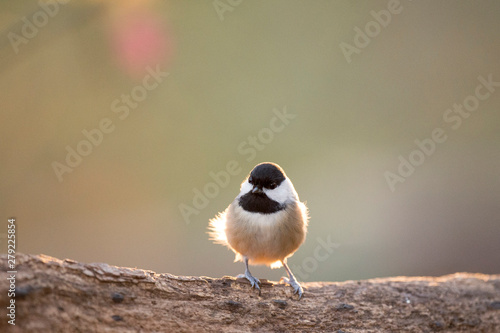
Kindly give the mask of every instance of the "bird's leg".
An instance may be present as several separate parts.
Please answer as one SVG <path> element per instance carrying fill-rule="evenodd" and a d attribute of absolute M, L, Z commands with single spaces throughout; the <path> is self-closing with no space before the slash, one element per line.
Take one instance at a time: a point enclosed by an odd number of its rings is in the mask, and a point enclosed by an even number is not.
<path fill-rule="evenodd" d="M 298 297 L 299 301 L 303 295 L 303 290 L 301 286 L 297 281 L 295 277 L 287 265 L 286 260 L 281 261 L 287 273 L 289 278 L 282 278 L 283 281 L 291 285 L 294 289 L 294 294 L 298 294 L 299 298 Z"/>
<path fill-rule="evenodd" d="M 244 258 L 245 268 L 245 273 L 244 275 L 240 275 L 237 277 L 245 277 L 251 284 L 252 288 L 255 288 L 259 290 L 259 297 L 261 294 L 261 290 L 259 284 L 261 283 L 258 279 L 251 275 L 248 265 L 248 261 L 249 261 L 248 257 L 245 256 Z"/>

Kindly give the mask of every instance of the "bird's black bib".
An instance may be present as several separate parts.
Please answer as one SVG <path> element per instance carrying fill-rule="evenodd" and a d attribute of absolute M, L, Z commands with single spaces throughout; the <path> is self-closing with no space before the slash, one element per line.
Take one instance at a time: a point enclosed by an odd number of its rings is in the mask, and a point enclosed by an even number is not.
<path fill-rule="evenodd" d="M 250 212 L 266 214 L 271 214 L 281 210 L 285 209 L 286 205 L 273 200 L 268 197 L 264 194 L 258 194 L 249 192 L 239 198 L 239 205 L 246 211 Z"/>

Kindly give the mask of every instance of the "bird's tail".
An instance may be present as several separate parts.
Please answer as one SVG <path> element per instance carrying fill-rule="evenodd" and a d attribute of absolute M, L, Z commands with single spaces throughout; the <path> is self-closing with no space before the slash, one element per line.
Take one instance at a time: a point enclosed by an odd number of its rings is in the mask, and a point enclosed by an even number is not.
<path fill-rule="evenodd" d="M 210 240 L 214 241 L 214 243 L 220 244 L 225 246 L 229 246 L 227 240 L 225 231 L 226 227 L 226 216 L 227 210 L 223 211 L 225 212 L 219 213 L 214 219 L 210 219 L 209 223 L 208 232 Z"/>
<path fill-rule="evenodd" d="M 269 265 L 271 269 L 275 269 L 280 268 L 283 266 L 281 260 L 280 262 L 279 260 L 275 262 L 270 264 L 271 265 Z"/>

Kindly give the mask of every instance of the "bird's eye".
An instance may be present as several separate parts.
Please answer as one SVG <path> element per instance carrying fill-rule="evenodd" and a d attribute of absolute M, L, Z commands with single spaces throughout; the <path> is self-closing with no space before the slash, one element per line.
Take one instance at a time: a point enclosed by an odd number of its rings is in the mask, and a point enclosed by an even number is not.
<path fill-rule="evenodd" d="M 270 189 L 275 189 L 277 186 L 277 184 L 275 183 L 271 183 L 269 186 Z"/>
<path fill-rule="evenodd" d="M 248 181 L 251 185 L 253 182 L 253 178 L 251 177 L 249 177 Z"/>

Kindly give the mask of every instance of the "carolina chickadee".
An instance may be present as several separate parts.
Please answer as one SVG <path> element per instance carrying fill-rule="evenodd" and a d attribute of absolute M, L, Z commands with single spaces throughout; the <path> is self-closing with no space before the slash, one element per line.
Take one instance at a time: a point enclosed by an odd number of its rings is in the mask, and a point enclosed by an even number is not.
<path fill-rule="evenodd" d="M 241 261 L 245 263 L 245 272 L 244 277 L 250 281 L 252 287 L 258 289 L 260 294 L 259 280 L 251 275 L 247 264 L 263 264 L 275 269 L 284 266 L 289 278 L 282 278 L 294 288 L 294 293 L 298 293 L 300 299 L 304 293 L 302 288 L 287 265 L 287 261 L 305 240 L 308 222 L 308 212 L 305 204 L 300 201 L 292 183 L 280 166 L 269 161 L 256 165 L 241 185 L 239 194 L 226 210 L 210 220 L 209 233 L 214 242 L 227 246 L 236 254 L 235 261 Z"/>

